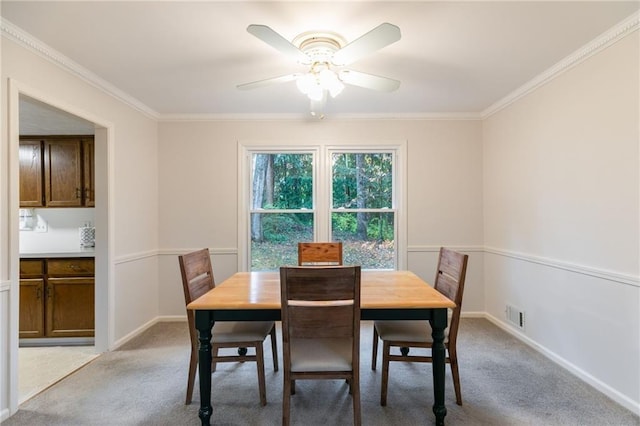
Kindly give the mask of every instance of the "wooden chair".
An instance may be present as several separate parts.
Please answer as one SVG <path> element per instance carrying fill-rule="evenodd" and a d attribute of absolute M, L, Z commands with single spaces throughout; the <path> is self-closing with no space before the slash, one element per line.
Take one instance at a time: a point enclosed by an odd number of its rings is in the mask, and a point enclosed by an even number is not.
<path fill-rule="evenodd" d="M 278 371 L 276 335 L 275 325 L 273 321 L 263 322 L 215 322 L 212 332 L 212 372 L 215 372 L 216 362 L 233 362 L 256 361 L 257 365 L 259 391 L 261 405 L 266 405 L 265 376 L 264 367 L 263 343 L 267 335 L 271 335 L 271 341 L 274 371 Z M 186 305 L 212 289 L 215 284 L 208 248 L 179 256 L 179 261 L 181 272 Z M 199 346 L 198 335 L 195 325 L 195 318 L 194 311 L 187 309 L 191 347 L 191 351 L 186 398 L 185 404 L 191 404 L 196 370 L 198 365 L 198 350 Z M 218 356 L 219 348 L 239 348 L 238 355 Z M 255 355 L 246 355 L 246 350 L 249 346 L 255 348 Z"/>
<path fill-rule="evenodd" d="M 343 265 L 343 253 L 342 242 L 302 242 L 298 244 L 298 266 L 313 264 L 328 264 Z"/>
<path fill-rule="evenodd" d="M 347 381 L 353 401 L 354 425 L 361 425 L 359 372 L 360 322 L 360 266 L 326 266 L 322 267 L 280 267 L 284 370 L 283 397 L 283 425 L 289 425 L 290 417 L 290 396 L 295 393 L 295 381 L 303 379 L 343 379 Z"/>
<path fill-rule="evenodd" d="M 432 362 L 432 356 L 409 355 L 409 348 L 432 348 L 432 331 L 428 321 L 374 321 L 374 330 L 372 364 L 372 370 L 376 369 L 378 337 L 383 341 L 383 366 L 380 404 L 385 407 L 387 400 L 387 392 L 390 361 L 418 362 Z M 453 378 L 457 404 L 462 406 L 456 344 L 468 257 L 469 256 L 441 247 L 435 282 L 435 289 L 456 303 L 449 327 L 445 332 L 444 344 L 447 352 L 446 362 L 450 364 Z M 391 355 L 391 347 L 401 347 L 401 355 Z"/>

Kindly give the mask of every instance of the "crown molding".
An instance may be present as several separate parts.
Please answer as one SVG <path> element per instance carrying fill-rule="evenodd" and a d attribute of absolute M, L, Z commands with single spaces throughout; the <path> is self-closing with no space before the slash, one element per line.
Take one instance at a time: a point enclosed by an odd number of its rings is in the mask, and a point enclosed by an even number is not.
<path fill-rule="evenodd" d="M 0 16 L 0 32 L 2 36 L 11 40 L 66 70 L 93 86 L 149 117 L 158 121 L 159 114 L 141 102 L 100 77 L 23 30 L 4 18 Z"/>
<path fill-rule="evenodd" d="M 636 12 L 610 29 L 606 31 L 598 37 L 566 57 L 545 71 L 484 110 L 480 115 L 484 120 L 552 80 L 561 74 L 615 43 L 638 29 L 640 21 L 640 12 Z"/>
<path fill-rule="evenodd" d="M 270 114 L 266 113 L 262 114 L 161 114 L 158 121 L 165 122 L 213 121 L 286 121 L 303 119 L 311 122 L 330 121 L 359 121 L 376 120 L 376 121 L 387 120 L 482 120 L 481 114 L 474 112 L 463 112 L 461 113 L 425 113 L 417 114 L 413 113 L 373 114 L 329 114 L 323 119 L 318 119 L 311 117 L 308 113 L 274 114 Z"/>

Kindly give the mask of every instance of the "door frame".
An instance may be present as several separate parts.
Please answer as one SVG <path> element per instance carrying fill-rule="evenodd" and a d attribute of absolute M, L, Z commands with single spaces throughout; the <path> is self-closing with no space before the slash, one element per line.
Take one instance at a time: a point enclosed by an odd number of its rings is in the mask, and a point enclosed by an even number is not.
<path fill-rule="evenodd" d="M 17 412 L 19 401 L 18 389 L 19 305 L 19 125 L 19 96 L 24 95 L 91 122 L 95 124 L 95 189 L 97 202 L 95 208 L 96 245 L 95 250 L 95 352 L 99 353 L 108 351 L 114 339 L 113 334 L 115 317 L 113 313 L 114 242 L 114 214 L 113 210 L 114 166 L 114 125 L 108 121 L 76 106 L 65 102 L 49 94 L 33 88 L 14 79 L 8 79 L 8 164 L 9 168 L 8 209 L 8 233 L 9 237 L 8 264 L 10 274 L 9 321 L 9 402 L 10 414 Z"/>

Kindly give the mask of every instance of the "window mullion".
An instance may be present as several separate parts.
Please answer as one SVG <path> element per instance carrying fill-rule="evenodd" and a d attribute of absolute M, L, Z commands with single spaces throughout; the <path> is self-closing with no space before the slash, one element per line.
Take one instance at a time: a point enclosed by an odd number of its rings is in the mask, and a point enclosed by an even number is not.
<path fill-rule="evenodd" d="M 330 173 L 327 173 L 327 164 L 331 164 L 327 159 L 327 152 L 323 150 L 319 154 L 316 163 L 316 177 L 315 182 L 316 194 L 314 208 L 315 206 L 316 216 L 315 241 L 330 241 L 330 215 L 327 207 L 330 206 L 330 184 L 331 180 Z"/>

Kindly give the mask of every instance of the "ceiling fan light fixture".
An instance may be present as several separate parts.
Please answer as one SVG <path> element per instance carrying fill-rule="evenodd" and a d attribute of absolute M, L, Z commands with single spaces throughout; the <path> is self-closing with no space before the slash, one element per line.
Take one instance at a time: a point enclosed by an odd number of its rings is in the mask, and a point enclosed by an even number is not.
<path fill-rule="evenodd" d="M 334 98 L 340 94 L 344 88 L 344 84 L 340 80 L 337 74 L 326 66 L 320 71 L 316 71 L 315 67 L 311 72 L 302 75 L 297 78 L 296 84 L 300 92 L 308 96 L 310 100 L 320 100 L 324 97 L 324 92 L 328 92 Z"/>
<path fill-rule="evenodd" d="M 320 84 L 325 90 L 328 90 L 332 98 L 334 98 L 340 94 L 344 88 L 344 84 L 340 80 L 337 74 L 333 71 L 327 68 L 319 73 L 319 76 L 318 76 Z"/>

